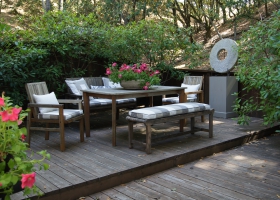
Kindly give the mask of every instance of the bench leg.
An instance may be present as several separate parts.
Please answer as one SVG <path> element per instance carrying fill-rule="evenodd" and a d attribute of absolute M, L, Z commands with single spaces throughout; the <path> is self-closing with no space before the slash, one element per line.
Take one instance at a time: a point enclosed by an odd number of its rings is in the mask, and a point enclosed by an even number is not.
<path fill-rule="evenodd" d="M 201 122 L 204 122 L 204 115 L 202 115 L 201 118 Z"/>
<path fill-rule="evenodd" d="M 147 154 L 151 154 L 151 124 L 145 124 L 146 128 L 146 152 Z"/>
<path fill-rule="evenodd" d="M 211 113 L 210 111 L 209 118 L 209 138 L 212 138 L 213 136 L 213 117 L 214 109 Z"/>
<path fill-rule="evenodd" d="M 191 134 L 194 134 L 195 121 L 195 117 L 191 117 L 191 128 L 190 126 L 191 130 Z"/>

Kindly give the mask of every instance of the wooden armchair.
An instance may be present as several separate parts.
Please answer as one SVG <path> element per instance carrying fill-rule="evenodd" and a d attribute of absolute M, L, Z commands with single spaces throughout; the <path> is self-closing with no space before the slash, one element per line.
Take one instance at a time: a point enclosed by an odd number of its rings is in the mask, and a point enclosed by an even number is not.
<path fill-rule="evenodd" d="M 204 76 L 185 76 L 184 79 L 183 84 L 188 85 L 199 85 L 197 84 L 201 85 L 199 86 L 197 91 L 191 92 L 186 92 L 187 95 L 192 94 L 197 94 L 196 102 L 204 103 L 204 94 L 202 89 L 204 85 Z"/>
<path fill-rule="evenodd" d="M 28 106 L 30 110 L 28 114 L 27 121 L 27 133 L 29 146 L 31 139 L 31 131 L 37 130 L 38 131 L 46 131 L 45 140 L 49 140 L 49 132 L 56 131 L 60 133 L 60 150 L 65 152 L 65 133 L 64 129 L 64 125 L 75 121 L 79 121 L 80 135 L 80 141 L 83 142 L 84 140 L 84 116 L 82 108 L 81 100 L 57 99 L 56 98 L 53 92 L 49 94 L 47 86 L 45 82 L 36 82 L 34 83 L 26 83 L 25 87 L 28 95 L 29 102 Z M 75 103 L 79 104 L 79 109 L 64 109 L 64 105 L 59 103 Z M 58 124 L 58 127 L 51 128 L 48 124 Z M 45 127 L 39 126 L 34 126 L 37 123 L 41 124 L 42 123 L 47 125 Z"/>
<path fill-rule="evenodd" d="M 181 86 L 185 86 L 189 89 L 184 90 L 187 96 L 187 102 L 197 102 L 204 103 L 204 94 L 202 88 L 203 88 L 203 84 L 204 76 L 185 76 L 183 82 Z M 162 100 L 162 103 L 165 104 L 170 104 L 179 103 L 179 97 L 166 97 L 164 96 Z M 203 123 L 204 119 L 204 116 L 201 116 L 201 120 Z"/>

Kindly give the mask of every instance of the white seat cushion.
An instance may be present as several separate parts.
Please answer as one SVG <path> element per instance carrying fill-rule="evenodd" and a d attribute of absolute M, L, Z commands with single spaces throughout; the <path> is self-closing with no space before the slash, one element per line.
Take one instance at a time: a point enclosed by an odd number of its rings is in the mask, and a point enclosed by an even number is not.
<path fill-rule="evenodd" d="M 67 120 L 69 119 L 83 114 L 83 110 L 71 109 L 63 109 L 64 119 Z M 39 113 L 38 116 L 39 119 L 59 119 L 59 111 L 57 110 L 53 111 L 52 111 L 44 113 Z"/>
<path fill-rule="evenodd" d="M 121 88 L 121 87 L 120 83 L 116 83 L 112 82 L 109 78 L 105 77 L 102 77 L 103 82 L 104 86 L 114 88 Z"/>
<path fill-rule="evenodd" d="M 116 102 L 118 104 L 127 103 L 131 103 L 129 102 L 133 103 L 131 102 L 136 102 L 136 98 L 127 98 L 125 99 L 117 99 Z"/>
<path fill-rule="evenodd" d="M 187 87 L 187 89 L 185 89 L 185 92 L 195 92 L 199 90 L 200 86 L 200 84 L 194 85 L 188 85 L 183 83 L 182 82 L 181 87 Z M 187 97 L 190 98 L 197 98 L 197 94 L 188 94 Z"/>
<path fill-rule="evenodd" d="M 54 93 L 55 92 L 51 92 L 51 93 L 43 95 L 39 95 L 33 94 L 33 97 L 36 103 L 39 104 L 53 104 L 58 105 L 59 103 Z M 44 113 L 52 111 L 58 110 L 58 108 L 43 108 L 39 107 L 39 109 L 40 113 Z"/>
<path fill-rule="evenodd" d="M 179 97 L 165 97 L 167 98 L 163 98 L 162 101 L 164 103 L 171 103 L 169 104 L 179 103 Z M 187 98 L 187 101 L 190 102 L 195 102 L 197 98 Z"/>
<path fill-rule="evenodd" d="M 78 95 L 82 95 L 82 92 L 79 90 L 85 90 L 90 89 L 85 80 L 83 79 L 85 78 L 82 78 L 78 80 L 69 81 L 71 80 L 65 80 L 65 81 L 71 90 L 73 94 Z"/>
<path fill-rule="evenodd" d="M 112 104 L 112 100 L 110 99 L 106 99 L 101 98 L 97 99 L 94 99 L 89 101 L 90 105 L 90 107 L 92 107 L 97 106 L 95 107 L 106 105 L 110 105 Z M 136 102 L 136 98 L 129 98 L 125 99 L 118 99 L 116 100 L 116 104 L 120 104 L 132 102 Z"/>
<path fill-rule="evenodd" d="M 206 110 L 210 110 L 210 105 L 201 103 L 179 103 L 177 104 L 173 104 L 161 106 L 150 107 L 138 109 L 136 109 L 129 111 L 129 116 L 136 118 L 145 119 L 155 119 L 170 116 L 181 114 L 183 114 L 200 111 Z"/>

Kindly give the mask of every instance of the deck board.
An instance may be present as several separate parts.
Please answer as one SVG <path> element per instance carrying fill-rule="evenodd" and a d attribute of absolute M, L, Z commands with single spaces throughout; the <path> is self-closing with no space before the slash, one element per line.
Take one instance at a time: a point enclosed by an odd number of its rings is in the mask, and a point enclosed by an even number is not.
<path fill-rule="evenodd" d="M 119 191 L 123 191 L 129 188 L 134 188 L 142 193 L 151 194 L 149 199 L 153 199 L 152 196 L 158 193 L 151 193 L 151 189 L 165 196 L 156 196 L 153 198 L 182 199 L 180 200 L 191 199 L 244 199 L 249 200 L 266 199 L 278 199 L 280 188 L 280 172 L 271 167 L 265 171 L 259 169 L 254 169 L 248 164 L 252 163 L 253 165 L 260 160 L 264 160 L 271 165 L 279 166 L 279 157 L 269 156 L 264 154 L 263 149 L 269 149 L 274 152 L 280 152 L 280 134 L 275 134 L 267 138 L 265 142 L 258 142 L 258 149 L 255 143 L 248 144 L 216 154 L 182 165 L 157 173 L 151 176 L 145 177 L 116 187 Z M 241 155 L 246 156 L 245 160 L 240 161 Z M 134 198 L 134 195 L 127 193 L 129 197 Z M 238 162 L 231 162 L 237 158 Z M 110 194 L 109 199 L 114 198 Z M 102 195 L 103 191 L 97 194 Z"/>
<path fill-rule="evenodd" d="M 94 199 L 98 196 L 102 199 L 145 199 L 149 198 L 174 199 L 220 199 L 224 192 L 229 190 L 217 191 L 221 185 L 217 184 L 224 174 L 233 177 L 239 174 L 248 178 L 259 179 L 261 175 L 271 178 L 264 183 L 271 184 L 271 191 L 278 189 L 279 174 L 270 173 L 261 169 L 279 170 L 279 161 L 273 155 L 280 155 L 267 146 L 263 153 L 253 158 L 256 162 L 253 169 L 250 162 L 241 164 L 234 160 L 226 162 L 225 158 L 234 156 L 227 152 L 219 156 L 218 152 L 238 146 L 252 140 L 256 137 L 268 136 L 279 126 L 268 128 L 261 125 L 261 120 L 254 118 L 250 126 L 239 126 L 231 119 L 214 118 L 214 138 L 208 138 L 208 132 L 198 132 L 193 135 L 189 134 L 159 142 L 152 146 L 152 154 L 146 154 L 144 146 L 136 144 L 133 149 L 128 149 L 128 128 L 125 118 L 127 111 L 121 111 L 117 128 L 117 146 L 112 147 L 111 136 L 111 119 L 110 112 L 105 112 L 91 118 L 91 137 L 85 138 L 85 142 L 79 142 L 79 134 L 78 123 L 65 127 L 66 152 L 61 152 L 59 146 L 59 132 L 50 133 L 50 139 L 46 141 L 44 132 L 37 132 L 32 134 L 31 143 L 31 149 L 35 152 L 46 149 L 51 155 L 51 160 L 45 161 L 51 165 L 48 171 L 37 171 L 37 180 L 36 184 L 45 195 L 39 198 L 43 200 L 64 199 L 75 200 L 82 196 L 88 199 Z M 160 175 L 155 174 L 173 167 L 197 160 L 201 158 L 201 166 L 215 169 L 218 173 L 218 177 L 213 178 L 215 188 L 209 186 L 213 184 L 189 175 L 190 170 L 182 171 L 167 171 Z M 152 126 L 154 132 L 157 136 L 179 132 L 178 122 L 169 122 Z M 145 139 L 145 127 L 141 124 L 135 124 L 136 139 Z M 225 198 L 234 200 L 236 192 L 232 190 Z M 206 116 L 206 123 L 201 123 L 199 118 L 195 119 L 198 126 L 208 127 Z M 12 199 L 20 200 L 20 193 L 12 195 Z M 229 171 L 235 167 L 243 168 L 237 172 Z M 214 154 L 213 158 L 206 162 L 205 157 Z M 250 152 L 254 153 L 257 149 L 255 144 Z M 196 181 L 195 185 L 187 180 L 187 178 Z M 256 182 L 255 187 L 261 187 L 262 183 Z M 228 185 L 234 185 L 238 189 L 239 185 L 233 182 Z M 262 175 L 254 174 L 252 170 L 258 171 Z M 126 185 L 131 180 L 136 180 L 130 185 Z M 267 155 L 267 159 L 263 159 L 261 155 Z M 267 167 L 262 167 L 264 160 Z M 244 146 L 242 151 L 246 150 L 248 146 Z M 185 180 L 177 180 L 183 176 Z M 38 158 L 37 153 L 33 157 Z M 243 197 L 243 193 L 237 194 Z M 264 144 L 269 141 L 263 140 Z M 141 181 L 144 177 L 146 182 Z M 263 195 L 270 196 L 264 192 Z M 268 162 L 269 157 L 273 158 Z M 250 166 L 250 171 L 246 167 Z M 236 152 L 240 154 L 241 150 Z"/>

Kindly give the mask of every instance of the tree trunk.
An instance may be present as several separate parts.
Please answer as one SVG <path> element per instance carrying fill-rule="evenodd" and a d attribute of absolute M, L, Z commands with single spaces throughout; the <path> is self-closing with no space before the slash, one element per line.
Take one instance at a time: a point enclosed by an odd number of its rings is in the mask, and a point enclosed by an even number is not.
<path fill-rule="evenodd" d="M 47 12 L 51 10 L 51 4 L 50 0 L 44 0 L 46 1 L 42 0 L 42 5 L 45 12 Z"/>

